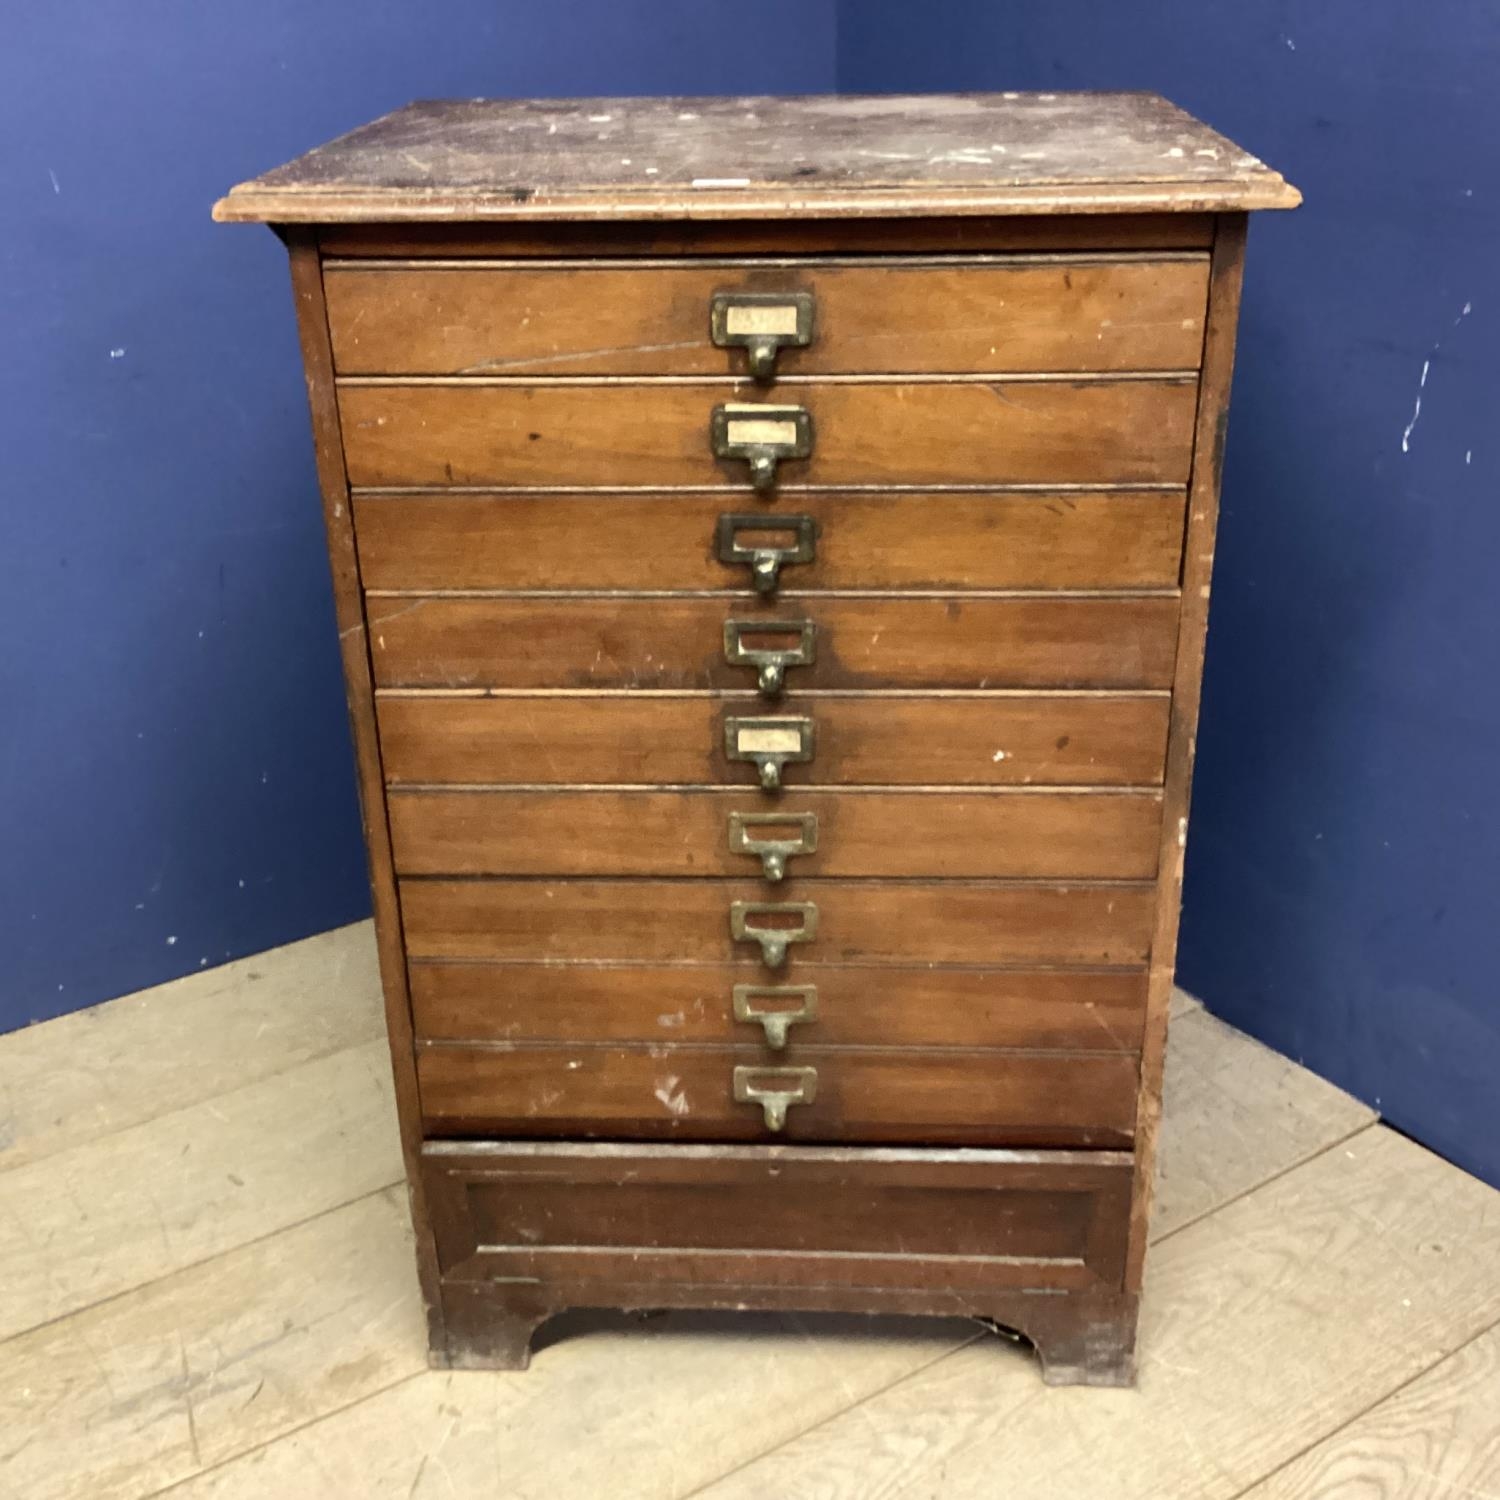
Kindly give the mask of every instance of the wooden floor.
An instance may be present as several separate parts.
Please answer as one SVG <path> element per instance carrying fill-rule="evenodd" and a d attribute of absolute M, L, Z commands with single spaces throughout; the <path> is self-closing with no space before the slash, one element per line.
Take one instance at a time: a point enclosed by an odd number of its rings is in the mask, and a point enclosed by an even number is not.
<path fill-rule="evenodd" d="M 1022 1500 L 1500 1496 L 1500 1195 L 1375 1122 L 1366 1108 L 1179 999 L 1170 1056 L 1162 1170 L 1135 1391 L 1044 1389 L 1029 1356 L 969 1323 L 792 1316 L 569 1316 L 525 1375 L 427 1372 L 368 928 L 361 924 L 0 1039 L 0 1496 L 16 1500 L 142 1496 L 557 1500 L 732 1500 Z"/>

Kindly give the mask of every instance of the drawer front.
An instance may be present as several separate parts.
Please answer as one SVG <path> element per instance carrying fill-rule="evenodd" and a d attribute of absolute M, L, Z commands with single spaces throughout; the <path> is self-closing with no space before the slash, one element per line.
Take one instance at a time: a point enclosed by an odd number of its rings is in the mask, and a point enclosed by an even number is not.
<path fill-rule="evenodd" d="M 876 970 L 826 967 L 818 972 L 810 1004 L 805 993 L 767 994 L 767 986 L 798 990 L 778 979 L 758 980 L 726 965 L 672 966 L 421 961 L 410 964 L 410 989 L 416 1033 L 420 1039 L 479 1042 L 562 1042 L 745 1045 L 775 1038 L 760 1016 L 770 1011 L 805 1013 L 784 1026 L 786 1045 L 1017 1048 L 1136 1053 L 1141 1043 L 1147 989 L 1144 970 L 965 970 L 888 966 Z M 735 984 L 750 985 L 738 1017 L 733 994 Z"/>
<path fill-rule="evenodd" d="M 780 570 L 782 601 L 821 590 L 1175 588 L 1178 584 L 1185 512 L 1185 495 L 1179 490 L 1005 494 L 802 494 L 763 512 L 768 528 L 753 545 L 795 546 L 788 519 L 804 516 L 815 535 L 811 559 Z M 368 588 L 390 590 L 737 590 L 753 598 L 747 564 L 722 561 L 715 546 L 719 518 L 745 509 L 739 500 L 719 495 L 357 495 L 353 501 L 361 575 Z"/>
<path fill-rule="evenodd" d="M 788 786 L 820 784 L 931 785 L 1154 785 L 1162 781 L 1169 703 L 1166 694 L 977 696 L 958 698 L 797 696 L 795 707 L 770 708 L 756 697 L 549 696 L 455 697 L 382 693 L 376 701 L 384 769 L 390 784 L 758 784 L 758 767 L 750 757 L 769 744 L 810 758 L 785 764 L 780 774 Z"/>
<path fill-rule="evenodd" d="M 397 596 L 369 598 L 366 610 L 378 686 L 726 690 L 756 687 L 767 652 L 789 658 L 784 683 L 792 689 L 944 688 L 961 690 L 1014 687 L 1165 688 L 1171 684 L 1178 608 L 1176 597 L 771 600 L 740 606 L 721 599 L 524 599 Z"/>
<path fill-rule="evenodd" d="M 1128 1054 L 1090 1054 L 837 1051 L 800 1044 L 783 1056 L 752 1048 L 588 1046 L 473 1046 L 430 1043 L 417 1051 L 418 1082 L 425 1128 L 431 1134 L 571 1135 L 720 1140 L 846 1141 L 957 1144 L 1003 1139 L 1016 1146 L 1128 1147 L 1134 1131 L 1138 1061 Z"/>
<path fill-rule="evenodd" d="M 813 299 L 811 342 L 777 350 L 775 369 L 782 374 L 922 372 L 1176 370 L 1198 367 L 1207 297 L 1207 256 L 1165 258 L 1062 256 L 926 264 L 716 264 L 559 266 L 475 261 L 429 267 L 344 262 L 326 267 L 324 285 L 336 366 L 342 375 L 743 374 L 747 351 L 710 342 L 710 309 L 716 293 L 773 299 L 743 316 L 751 327 L 783 328 L 794 306 L 776 294 Z"/>
<path fill-rule="evenodd" d="M 979 793 L 890 793 L 798 791 L 774 802 L 757 791 L 625 791 L 397 790 L 388 799 L 396 869 L 408 875 L 694 876 L 753 877 L 762 873 L 838 877 L 993 877 L 1150 879 L 1157 873 L 1161 793 L 991 791 Z"/>
<path fill-rule="evenodd" d="M 509 1275 L 563 1282 L 622 1280 L 636 1284 L 874 1286 L 944 1284 L 960 1289 L 1006 1286 L 1066 1289 L 1118 1284 L 1123 1273 L 1133 1159 L 1120 1153 L 818 1149 L 813 1147 L 578 1146 L 537 1142 L 436 1143 L 423 1147 L 422 1170 L 445 1278 L 478 1281 Z"/>
<path fill-rule="evenodd" d="M 426 879 L 405 878 L 398 883 L 408 952 L 413 958 L 735 964 L 750 976 L 841 963 L 1071 964 L 1116 967 L 1142 965 L 1148 958 L 1154 907 L 1151 884 L 1062 885 L 967 881 L 840 882 L 794 879 L 770 892 L 765 881 Z M 800 909 L 752 915 L 752 924 L 763 932 L 802 929 L 806 939 L 787 938 L 788 957 L 780 970 L 765 962 L 766 938 L 731 936 L 732 903 L 760 904 L 772 899 Z"/>
<path fill-rule="evenodd" d="M 810 456 L 780 463 L 779 484 L 941 485 L 946 484 L 1183 484 L 1188 477 L 1198 381 L 1164 378 L 982 382 L 778 383 L 775 406 L 795 405 L 809 413 L 814 433 Z M 710 416 L 718 403 L 765 401 L 755 388 L 707 381 L 665 384 L 535 383 L 341 384 L 339 402 L 349 482 L 362 487 L 467 485 L 540 486 L 728 486 L 749 494 L 747 462 L 716 457 L 710 446 Z"/>

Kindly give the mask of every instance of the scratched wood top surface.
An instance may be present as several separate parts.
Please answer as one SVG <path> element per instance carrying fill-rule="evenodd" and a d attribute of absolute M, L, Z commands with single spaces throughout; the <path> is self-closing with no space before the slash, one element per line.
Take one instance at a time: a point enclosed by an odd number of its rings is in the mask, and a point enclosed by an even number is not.
<path fill-rule="evenodd" d="M 292 223 L 536 219 L 811 218 L 880 215 L 1226 211 L 1294 207 L 1301 197 L 1278 173 L 1166 100 L 1150 93 L 994 93 L 941 95 L 821 95 L 794 97 L 422 101 L 411 104 L 232 190 L 213 210 L 219 220 Z"/>

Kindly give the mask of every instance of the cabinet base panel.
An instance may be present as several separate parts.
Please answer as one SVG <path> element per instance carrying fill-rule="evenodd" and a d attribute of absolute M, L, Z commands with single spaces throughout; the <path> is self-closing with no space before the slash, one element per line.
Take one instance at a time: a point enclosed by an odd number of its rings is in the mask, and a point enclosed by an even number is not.
<path fill-rule="evenodd" d="M 1032 1347 L 1047 1385 L 1131 1386 L 1135 1377 L 1134 1350 L 1139 1298 L 1125 1293 L 1004 1290 L 986 1293 L 956 1293 L 950 1289 L 809 1288 L 585 1283 L 549 1286 L 446 1282 L 441 1293 L 446 1335 L 431 1346 L 430 1361 L 434 1368 L 525 1371 L 529 1364 L 533 1337 L 547 1320 L 571 1309 L 828 1312 L 969 1318 L 1020 1337 Z"/>

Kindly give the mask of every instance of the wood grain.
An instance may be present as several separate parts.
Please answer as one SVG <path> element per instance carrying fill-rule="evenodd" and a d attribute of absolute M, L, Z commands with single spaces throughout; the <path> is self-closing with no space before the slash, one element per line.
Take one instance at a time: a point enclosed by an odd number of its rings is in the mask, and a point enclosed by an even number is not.
<path fill-rule="evenodd" d="M 426 1129 L 431 1135 L 566 1136 L 575 1139 L 669 1139 L 691 1141 L 819 1142 L 1098 1148 L 1129 1147 L 1134 1120 L 1138 1065 L 1130 1054 L 833 1050 L 795 1040 L 782 1054 L 750 1043 L 733 1049 L 672 1044 L 645 1046 L 431 1044 L 418 1052 L 418 1074 Z M 735 1102 L 731 1083 L 736 1067 L 753 1067 L 774 1087 L 781 1068 L 815 1068 L 816 1098 L 790 1108 L 780 1134 L 767 1130 L 759 1104 Z M 574 1212 L 594 1216 L 598 1207 L 578 1203 Z M 731 1214 L 737 1227 L 748 1203 Z M 699 1184 L 713 1197 L 712 1176 Z"/>
<path fill-rule="evenodd" d="M 788 787 L 816 784 L 935 785 L 1149 785 L 1161 779 L 1168 704 L 1165 696 L 1066 696 L 954 698 L 810 697 L 795 694 L 770 714 L 812 717 L 816 739 L 812 761 L 786 765 L 782 777 Z M 446 783 L 562 784 L 575 783 L 758 785 L 756 765 L 725 756 L 725 716 L 765 716 L 769 708 L 753 695 L 727 698 L 515 696 L 507 698 L 380 695 L 378 705 L 383 763 L 390 785 Z"/>
<path fill-rule="evenodd" d="M 787 972 L 839 962 L 1137 965 L 1146 959 L 1153 902 L 1149 884 L 1064 886 L 973 882 L 828 882 L 796 879 L 777 889 L 776 900 L 816 902 L 820 925 L 816 940 L 792 945 Z M 731 943 L 728 924 L 729 902 L 767 900 L 764 882 L 616 880 L 469 880 L 405 879 L 400 887 L 409 951 L 413 958 L 740 963 L 748 980 L 765 971 L 755 943 Z"/>
<path fill-rule="evenodd" d="M 745 374 L 744 351 L 718 348 L 709 339 L 709 307 L 715 294 L 807 292 L 816 301 L 813 343 L 779 352 L 777 374 L 1171 370 L 1196 369 L 1201 353 L 1207 286 L 1207 258 L 1177 260 L 1061 259 L 1045 262 L 944 262 L 927 265 L 729 262 L 538 266 L 452 261 L 438 268 L 360 263 L 331 266 L 325 274 L 333 350 L 341 375 Z"/>
<path fill-rule="evenodd" d="M 1500 1328 L 1493 1327 L 1245 1493 L 1244 1500 L 1330 1500 L 1339 1496 L 1368 1496 L 1375 1500 L 1483 1500 L 1500 1492 Z"/>
<path fill-rule="evenodd" d="M 876 970 L 823 968 L 816 977 L 818 1016 L 789 1029 L 792 1036 L 821 1045 L 879 1045 L 921 1047 L 1000 1047 L 1131 1052 L 1138 1048 L 1144 1008 L 1144 975 L 1130 970 L 956 970 L 887 966 Z M 724 1043 L 757 1040 L 763 1034 L 755 1023 L 734 1020 L 731 987 L 747 977 L 732 966 L 625 966 L 419 962 L 410 965 L 416 1033 L 429 1040 Z M 1179 1176 L 1194 1169 L 1203 1175 L 1190 1192 L 1175 1192 L 1173 1201 L 1201 1202 L 1214 1179 L 1213 1164 L 1189 1147 Z M 1288 1107 L 1289 1124 L 1300 1123 L 1303 1141 L 1317 1141 L 1325 1120 Z M 1231 1059 L 1251 1050 L 1251 1044 L 1231 1048 L 1214 1036 L 1211 1042 Z M 1248 1139 L 1240 1158 L 1254 1160 Z M 1184 1107 L 1206 1102 L 1194 1093 Z"/>
<path fill-rule="evenodd" d="M 778 465 L 779 485 L 784 492 L 799 485 L 1088 484 L 1182 484 L 1189 470 L 1197 380 L 1162 377 L 1135 379 L 1010 379 L 974 382 L 777 383 L 773 402 L 797 405 L 811 413 L 816 435 L 811 457 Z M 748 464 L 714 457 L 709 444 L 710 414 L 717 403 L 767 401 L 759 387 L 726 381 L 665 384 L 459 382 L 348 384 L 338 388 L 349 482 L 362 487 L 450 485 L 651 487 L 721 485 L 749 499 Z"/>
<path fill-rule="evenodd" d="M 1268 1178 L 1293 1169 L 1378 1121 L 1377 1112 L 1283 1056 L 1231 1028 L 1198 1005 L 1173 1014 L 1165 1068 L 1163 1116 L 1150 1219 L 1150 1235 L 1153 1242 L 1212 1212 L 1221 1203 L 1252 1190 Z M 1204 1154 L 1192 1124 L 1182 1130 L 1173 1130 L 1172 1119 L 1211 1123 L 1212 1152 Z"/>
<path fill-rule="evenodd" d="M 809 591 L 833 589 L 1014 589 L 1171 588 L 1179 581 L 1185 502 L 1181 491 L 950 494 L 799 494 L 765 512 L 769 524 L 788 513 L 810 516 L 818 528 L 815 560 L 782 571 L 782 603 Z M 718 516 L 745 509 L 736 496 L 715 495 L 434 495 L 361 495 L 354 502 L 361 571 L 367 588 L 408 590 L 505 589 L 734 589 L 753 599 L 747 567 L 720 562 L 713 548 Z"/>
<path fill-rule="evenodd" d="M 0 1429 L 8 1438 L 0 1458 L 0 1494 L 29 1500 L 136 1500 L 287 1433 L 308 1420 L 377 1393 L 424 1368 L 426 1335 L 419 1287 L 412 1273 L 412 1244 L 404 1190 L 390 1187 L 182 1270 L 0 1344 Z M 239 1144 L 248 1156 L 266 1148 L 262 1139 L 248 1135 Z M 385 1158 L 393 1174 L 401 1169 L 394 1148 Z M 229 1022 L 229 1005 L 212 1010 Z"/>
<path fill-rule="evenodd" d="M 402 595 L 366 599 L 377 685 L 422 687 L 740 689 L 756 685 L 755 669 L 726 661 L 724 626 L 728 618 L 766 627 L 749 645 L 786 650 L 806 622 L 814 627 L 814 662 L 789 668 L 786 681 L 793 689 L 846 688 L 1168 687 L 1176 644 L 1177 600 L 1172 596 L 840 599 L 787 598 L 728 603 L 722 599 L 521 599 Z"/>
<path fill-rule="evenodd" d="M 396 867 L 406 875 L 550 875 L 755 876 L 763 867 L 755 854 L 730 852 L 727 829 L 731 810 L 750 814 L 811 813 L 817 818 L 817 849 L 787 860 L 795 874 L 833 876 L 1152 878 L 1155 874 L 1160 817 L 1159 793 L 846 793 L 800 790 L 770 808 L 760 792 L 428 791 L 395 790 L 389 804 Z M 752 830 L 756 838 L 795 838 L 800 830 L 774 825 Z"/>
<path fill-rule="evenodd" d="M 1143 93 L 978 93 L 937 95 L 425 101 L 413 103 L 235 189 L 213 209 L 219 220 L 263 219 L 274 223 L 521 219 L 819 218 L 824 216 L 1236 210 L 1295 206 L 1300 197 L 1277 173 L 1160 97 Z"/>
<path fill-rule="evenodd" d="M 202 1102 L 382 1035 L 380 984 L 369 923 L 357 923 L 8 1034 L 3 1040 L 4 1101 L 0 1134 L 0 1173 Z M 216 1017 L 212 1028 L 202 1024 L 205 1013 Z"/>
<path fill-rule="evenodd" d="M 275 1076 L 0 1174 L 0 1339 L 138 1286 L 390 1183 L 400 1171 L 385 1042 L 380 1040 L 336 1053 L 284 1075 Z"/>

